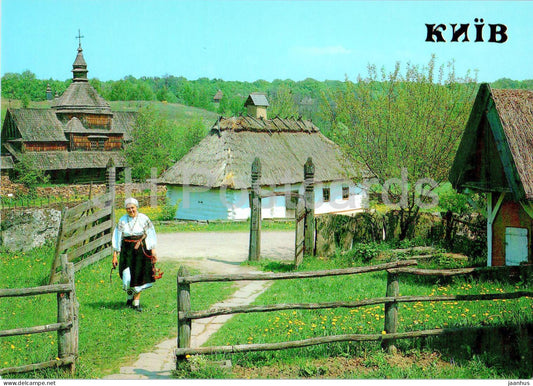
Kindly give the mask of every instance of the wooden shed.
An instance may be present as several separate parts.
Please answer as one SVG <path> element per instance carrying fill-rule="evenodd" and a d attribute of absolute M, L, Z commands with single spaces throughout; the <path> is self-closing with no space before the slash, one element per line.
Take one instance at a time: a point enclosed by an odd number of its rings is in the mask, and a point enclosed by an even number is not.
<path fill-rule="evenodd" d="M 487 193 L 487 239 L 488 250 L 487 266 L 517 265 L 533 262 L 533 92 L 528 90 L 492 90 L 488 84 L 481 84 L 455 158 L 449 177 L 454 188 L 460 191 L 468 190 Z"/>

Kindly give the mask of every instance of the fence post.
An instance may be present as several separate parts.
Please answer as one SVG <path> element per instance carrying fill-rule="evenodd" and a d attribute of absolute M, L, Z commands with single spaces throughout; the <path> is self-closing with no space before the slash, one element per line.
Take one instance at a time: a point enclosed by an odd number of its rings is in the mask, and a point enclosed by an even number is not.
<path fill-rule="evenodd" d="M 189 348 L 191 341 L 191 319 L 184 317 L 180 317 L 180 312 L 182 315 L 191 312 L 190 291 L 190 283 L 179 283 L 179 277 L 189 276 L 189 273 L 185 266 L 180 266 L 177 277 L 177 299 L 178 321 L 178 329 L 177 348 Z M 180 355 L 181 356 L 176 356 L 176 365 L 177 367 L 179 362 L 185 359 L 185 357 Z"/>
<path fill-rule="evenodd" d="M 250 218 L 250 232 L 249 251 L 248 260 L 253 261 L 260 259 L 260 255 L 261 239 L 260 235 L 261 229 L 261 206 L 260 185 L 259 180 L 261 177 L 261 164 L 260 160 L 257 156 L 252 163 L 251 174 L 250 208 L 251 209 Z"/>
<path fill-rule="evenodd" d="M 71 328 L 67 329 L 58 330 L 58 358 L 63 359 L 72 356 L 75 358 L 77 349 L 77 341 L 78 323 L 76 315 L 76 298 L 74 292 L 61 292 L 57 294 L 58 311 L 57 314 L 57 319 L 58 323 L 65 323 L 72 320 L 73 325 Z M 66 254 L 61 255 L 62 276 L 61 281 L 65 283 L 74 283 L 74 268 L 73 263 L 68 263 L 67 256 Z M 75 373 L 75 362 L 71 362 L 70 366 L 71 375 Z"/>
<path fill-rule="evenodd" d="M 384 329 L 387 334 L 397 332 L 398 312 L 397 308 L 398 304 L 397 302 L 386 302 L 385 305 L 385 310 Z M 386 297 L 395 297 L 399 296 L 399 283 L 398 274 L 394 273 L 388 272 L 387 281 Z M 390 352 L 396 352 L 396 347 L 392 344 L 392 340 L 386 340 L 382 342 L 382 348 L 386 349 Z"/>
<path fill-rule="evenodd" d="M 315 227 L 315 221 L 314 217 L 315 211 L 314 178 L 315 168 L 311 157 L 309 157 L 304 166 L 304 195 L 306 210 L 304 233 L 304 254 L 309 255 L 315 255 L 315 237 L 314 233 Z"/>

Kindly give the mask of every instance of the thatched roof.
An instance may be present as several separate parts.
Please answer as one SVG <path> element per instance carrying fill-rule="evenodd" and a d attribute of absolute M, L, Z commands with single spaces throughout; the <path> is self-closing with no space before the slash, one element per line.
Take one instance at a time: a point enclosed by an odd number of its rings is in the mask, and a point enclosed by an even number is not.
<path fill-rule="evenodd" d="M 277 118 L 266 120 L 243 117 L 220 118 L 205 138 L 178 162 L 164 173 L 159 182 L 164 184 L 205 186 L 210 188 L 225 187 L 236 189 L 250 188 L 251 182 L 251 166 L 255 157 L 260 157 L 262 168 L 261 185 L 271 185 L 295 184 L 303 182 L 303 167 L 308 157 L 312 157 L 315 167 L 315 181 L 322 182 L 345 180 L 356 176 L 356 169 L 345 160 L 339 147 L 320 133 L 319 129 L 309 121 Z"/>
<path fill-rule="evenodd" d="M 492 90 L 492 94 L 501 123 L 504 130 L 508 145 L 526 197 L 529 200 L 533 200 L 533 91 L 525 90 Z"/>
<path fill-rule="evenodd" d="M 525 90 L 492 90 L 488 84 L 482 84 L 480 88 L 450 173 L 450 180 L 455 188 L 460 189 L 465 187 L 476 188 L 483 191 L 511 191 L 518 200 L 524 199 L 533 200 L 533 91 Z"/>
<path fill-rule="evenodd" d="M 223 94 L 221 90 L 218 90 L 216 94 L 215 94 L 213 98 L 215 101 L 219 101 L 223 98 Z"/>

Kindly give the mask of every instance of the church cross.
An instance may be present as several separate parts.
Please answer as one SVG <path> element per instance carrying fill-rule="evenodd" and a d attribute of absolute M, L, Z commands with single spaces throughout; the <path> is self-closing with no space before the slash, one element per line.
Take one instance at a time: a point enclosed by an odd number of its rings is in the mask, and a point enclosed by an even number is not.
<path fill-rule="evenodd" d="M 81 48 L 81 38 L 84 38 L 84 36 L 82 36 L 80 30 L 78 30 L 78 36 L 74 37 L 77 38 L 79 41 L 79 45 Z"/>

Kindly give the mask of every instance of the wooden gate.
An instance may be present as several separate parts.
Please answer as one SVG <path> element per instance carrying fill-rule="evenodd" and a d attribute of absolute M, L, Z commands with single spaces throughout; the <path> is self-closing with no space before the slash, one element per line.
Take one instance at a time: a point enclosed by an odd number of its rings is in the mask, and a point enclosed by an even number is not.
<path fill-rule="evenodd" d="M 298 198 L 295 213 L 295 225 L 296 229 L 295 234 L 295 258 L 294 262 L 296 268 L 299 266 L 303 260 L 304 253 L 305 235 L 305 225 L 306 213 L 305 202 L 302 198 Z"/>
<path fill-rule="evenodd" d="M 57 270 L 60 262 L 60 255 L 67 255 L 68 262 L 74 263 L 74 270 L 77 271 L 112 254 L 112 247 L 111 242 L 114 223 L 115 177 L 115 166 L 109 162 L 108 167 L 108 192 L 80 204 L 72 208 L 63 208 L 61 215 L 61 220 L 49 282 L 50 285 L 57 280 L 58 276 Z"/>
<path fill-rule="evenodd" d="M 261 204 L 262 198 L 279 196 L 294 197 L 297 199 L 297 203 L 295 213 L 296 231 L 295 236 L 295 266 L 298 267 L 303 260 L 304 254 L 310 255 L 314 254 L 314 247 L 315 241 L 314 232 L 315 228 L 314 221 L 314 166 L 311 158 L 308 159 L 304 166 L 304 195 L 296 193 L 291 190 L 285 191 L 274 191 L 276 192 L 265 191 L 260 188 L 261 168 L 260 159 L 256 157 L 252 165 L 252 180 L 249 200 L 250 204 L 250 234 L 249 253 L 248 260 L 252 261 L 259 260 L 260 256 L 261 210 Z"/>

